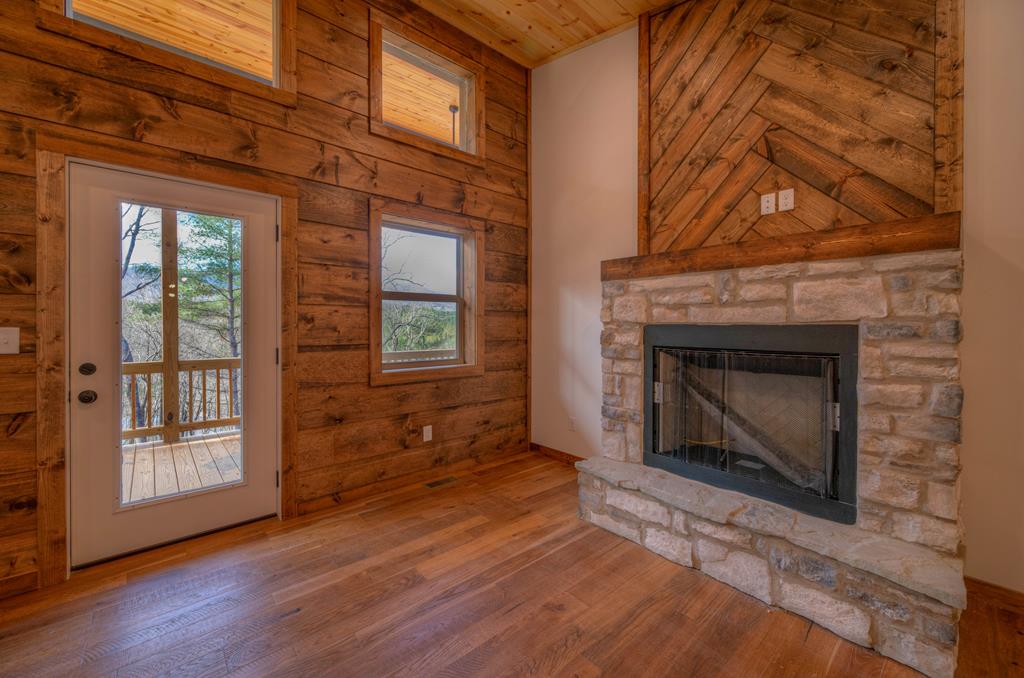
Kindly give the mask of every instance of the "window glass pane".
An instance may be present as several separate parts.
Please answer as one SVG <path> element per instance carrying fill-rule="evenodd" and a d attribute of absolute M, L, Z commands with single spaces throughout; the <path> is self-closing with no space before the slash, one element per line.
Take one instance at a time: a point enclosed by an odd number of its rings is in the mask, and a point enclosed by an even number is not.
<path fill-rule="evenodd" d="M 384 300 L 382 308 L 382 344 L 385 363 L 410 361 L 449 360 L 457 357 L 458 308 L 455 302 L 436 302 Z"/>
<path fill-rule="evenodd" d="M 468 111 L 468 95 L 471 81 L 460 67 L 426 50 L 418 49 L 399 39 L 389 41 L 385 32 L 382 59 L 382 85 L 383 121 L 388 123 L 463 149 L 467 148 L 468 140 L 463 122 Z"/>
<path fill-rule="evenodd" d="M 427 233 L 387 226 L 381 228 L 382 278 L 382 289 L 387 292 L 403 292 L 458 295 L 458 255 L 459 237 L 437 233 Z"/>
<path fill-rule="evenodd" d="M 71 0 L 69 14 L 77 19 L 170 48 L 269 83 L 274 82 L 274 14 L 274 0 L 197 0 L 190 2 L 170 0 Z"/>
<path fill-rule="evenodd" d="M 160 208 L 131 203 L 121 203 L 121 282 L 122 312 L 121 361 L 127 363 L 161 361 L 163 357 L 162 305 L 162 269 L 161 236 L 162 212 Z"/>

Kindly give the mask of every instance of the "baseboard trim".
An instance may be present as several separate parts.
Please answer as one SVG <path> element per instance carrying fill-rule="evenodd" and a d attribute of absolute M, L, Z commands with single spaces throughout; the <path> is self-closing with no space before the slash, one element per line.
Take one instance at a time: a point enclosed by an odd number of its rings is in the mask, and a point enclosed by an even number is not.
<path fill-rule="evenodd" d="M 570 465 L 574 465 L 577 461 L 581 461 L 585 458 L 559 450 L 531 442 L 530 447 L 531 450 L 560 462 Z"/>
<path fill-rule="evenodd" d="M 965 583 L 968 591 L 969 605 L 972 598 L 976 601 L 990 604 L 1000 607 L 1015 609 L 1024 612 L 1024 592 L 1020 592 L 981 580 L 970 577 L 965 577 Z"/>

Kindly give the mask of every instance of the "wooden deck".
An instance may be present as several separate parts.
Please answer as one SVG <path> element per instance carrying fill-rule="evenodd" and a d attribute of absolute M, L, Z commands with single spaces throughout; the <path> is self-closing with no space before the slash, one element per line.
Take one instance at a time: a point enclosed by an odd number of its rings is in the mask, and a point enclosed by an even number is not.
<path fill-rule="evenodd" d="M 128 503 L 168 496 L 189 491 L 217 486 L 240 480 L 242 464 L 240 438 L 237 432 L 187 439 L 170 445 L 154 442 L 123 446 L 122 459 L 122 481 Z"/>

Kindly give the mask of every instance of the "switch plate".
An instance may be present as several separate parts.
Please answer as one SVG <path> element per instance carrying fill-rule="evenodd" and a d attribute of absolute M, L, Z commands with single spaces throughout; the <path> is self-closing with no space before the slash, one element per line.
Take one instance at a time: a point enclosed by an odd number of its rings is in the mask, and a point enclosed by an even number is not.
<path fill-rule="evenodd" d="M 794 210 L 795 204 L 795 189 L 791 188 L 783 190 L 778 192 L 778 211 L 782 212 Z"/>
<path fill-rule="evenodd" d="M 568 421 L 568 425 L 569 431 L 575 432 L 577 429 L 577 422 L 575 417 L 569 417 Z"/>
<path fill-rule="evenodd" d="M 768 215 L 776 212 L 776 193 L 771 193 L 769 194 L 761 195 L 761 215 Z"/>
<path fill-rule="evenodd" d="M 20 328 L 16 327 L 5 327 L 0 329 L 0 354 L 18 354 L 20 343 Z"/>
<path fill-rule="evenodd" d="M 432 425 L 425 425 L 422 430 L 423 436 L 423 441 L 428 442 L 432 441 Z"/>

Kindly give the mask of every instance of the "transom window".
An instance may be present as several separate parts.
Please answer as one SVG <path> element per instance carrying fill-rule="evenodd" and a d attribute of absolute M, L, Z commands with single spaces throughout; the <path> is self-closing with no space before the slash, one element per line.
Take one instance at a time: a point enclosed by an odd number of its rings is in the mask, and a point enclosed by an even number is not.
<path fill-rule="evenodd" d="M 483 225 L 478 220 L 438 213 L 419 206 L 375 199 L 372 204 L 371 235 L 371 325 L 373 353 L 372 375 L 374 383 L 389 383 L 447 376 L 464 376 L 482 371 L 482 338 L 478 330 L 482 316 L 482 268 L 478 265 L 483 249 Z"/>
<path fill-rule="evenodd" d="M 271 85 L 278 79 L 277 48 L 278 0 L 192 0 L 188 3 L 176 0 L 66 0 L 66 14 L 71 18 L 167 49 Z"/>
<path fill-rule="evenodd" d="M 447 47 L 380 13 L 373 11 L 371 25 L 371 132 L 447 155 L 464 159 L 483 157 L 483 68 Z"/>

